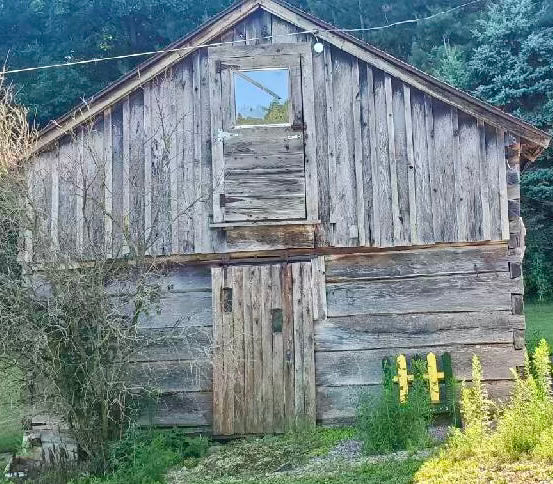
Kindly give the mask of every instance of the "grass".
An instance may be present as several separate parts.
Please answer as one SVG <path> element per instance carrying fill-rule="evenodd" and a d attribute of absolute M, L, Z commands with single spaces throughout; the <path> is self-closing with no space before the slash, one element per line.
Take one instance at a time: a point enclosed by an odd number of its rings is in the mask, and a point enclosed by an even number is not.
<path fill-rule="evenodd" d="M 527 345 L 530 350 L 534 347 L 540 338 L 545 338 L 551 347 L 553 347 L 553 302 L 525 302 L 525 309 L 527 328 L 526 335 L 527 341 Z"/>

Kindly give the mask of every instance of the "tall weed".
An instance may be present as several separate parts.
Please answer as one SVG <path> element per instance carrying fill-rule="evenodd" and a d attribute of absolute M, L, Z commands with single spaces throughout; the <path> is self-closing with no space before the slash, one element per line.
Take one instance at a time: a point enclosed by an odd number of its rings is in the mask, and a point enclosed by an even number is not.
<path fill-rule="evenodd" d="M 549 357 L 550 352 L 547 342 L 542 338 L 530 359 L 527 354 L 524 374 L 521 378 L 513 369 L 515 383 L 512 396 L 508 404 L 499 411 L 495 427 L 491 424 L 490 415 L 493 408 L 482 382 L 482 370 L 477 357 L 473 358 L 472 386 L 462 388 L 461 411 L 464 425 L 463 429 L 453 429 L 447 443 L 437 456 L 426 462 L 417 473 L 415 482 L 469 482 L 476 475 L 490 469 L 499 469 L 504 466 L 534 463 L 533 471 L 540 468 L 537 462 L 553 463 L 553 399 L 551 395 L 551 363 Z"/>
<path fill-rule="evenodd" d="M 432 417 L 432 409 L 426 383 L 423 377 L 425 370 L 424 362 L 418 360 L 415 364 L 415 377 L 412 385 L 409 389 L 408 397 L 406 403 L 400 403 L 398 389 L 391 379 L 385 377 L 382 388 L 382 392 L 376 397 L 365 395 L 361 397 L 358 412 L 358 431 L 363 444 L 364 452 L 368 454 L 378 454 L 402 450 L 417 450 L 428 446 L 432 442 L 428 430 Z"/>

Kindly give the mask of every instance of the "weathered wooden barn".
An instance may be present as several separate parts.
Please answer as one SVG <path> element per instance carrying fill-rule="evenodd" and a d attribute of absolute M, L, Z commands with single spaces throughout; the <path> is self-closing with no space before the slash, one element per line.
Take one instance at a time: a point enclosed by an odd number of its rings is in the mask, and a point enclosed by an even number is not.
<path fill-rule="evenodd" d="M 519 167 L 537 156 L 549 143 L 549 135 L 429 76 L 383 52 L 279 0 L 245 0 L 234 5 L 42 131 L 31 175 L 35 228 L 25 239 L 26 262 L 38 273 L 44 261 L 65 256 L 85 261 L 103 254 L 119 259 L 139 250 L 165 265 L 161 311 L 144 320 L 143 326 L 155 332 L 178 326 L 184 335 L 170 346 L 143 351 L 135 365 L 163 373 L 161 403 L 152 420 L 159 425 L 180 425 L 221 435 L 280 431 L 296 416 L 327 424 L 352 420 L 358 395 L 378 388 L 382 378 L 381 361 L 386 355 L 450 352 L 456 377 L 469 379 L 472 354 L 480 356 L 490 394 L 499 396 L 508 391 L 512 368 L 523 363 L 524 327 L 521 263 L 524 251 L 524 227 L 520 218 Z"/>

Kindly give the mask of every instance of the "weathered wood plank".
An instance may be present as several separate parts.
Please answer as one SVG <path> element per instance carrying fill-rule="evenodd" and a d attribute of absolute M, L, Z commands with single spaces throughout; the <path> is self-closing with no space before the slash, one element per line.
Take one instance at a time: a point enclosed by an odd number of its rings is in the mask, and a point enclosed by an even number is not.
<path fill-rule="evenodd" d="M 105 256 L 105 249 L 104 245 L 105 237 L 105 210 L 104 197 L 105 191 L 104 187 L 105 181 L 104 138 L 104 118 L 100 117 L 95 123 L 88 135 L 89 152 L 84 151 L 84 156 L 89 156 L 89 175 L 90 185 L 88 189 L 90 198 L 89 202 L 88 213 L 85 209 L 85 217 L 89 218 L 89 226 L 84 227 L 87 231 L 83 236 L 84 245 L 88 242 L 89 248 L 89 253 L 96 258 L 101 258 Z"/>
<path fill-rule="evenodd" d="M 242 271 L 243 275 L 243 292 L 244 300 L 243 304 L 244 314 L 244 394 L 245 401 L 244 404 L 245 412 L 244 424 L 247 431 L 252 431 L 256 427 L 255 410 L 255 402 L 254 355 L 253 324 L 253 319 L 252 294 L 254 290 L 254 269 L 249 267 L 244 267 Z"/>
<path fill-rule="evenodd" d="M 122 225 L 121 227 L 123 240 L 122 243 L 122 254 L 129 254 L 129 233 L 130 215 L 131 203 L 130 196 L 131 192 L 130 187 L 130 153 L 131 149 L 130 144 L 130 99 L 128 96 L 123 100 L 122 109 L 122 126 L 121 130 L 122 136 L 122 187 L 123 192 L 122 197 Z"/>
<path fill-rule="evenodd" d="M 326 295 L 325 266 L 325 257 L 317 257 L 311 260 L 312 276 L 312 290 L 313 312 L 313 319 L 316 321 L 326 319 Z"/>
<path fill-rule="evenodd" d="M 211 128 L 212 150 L 213 188 L 213 218 L 214 222 L 220 222 L 224 221 L 223 208 L 220 203 L 221 195 L 224 195 L 224 167 L 223 140 L 218 138 L 218 132 L 223 129 L 222 118 L 221 79 L 221 75 L 217 72 L 215 59 L 210 57 L 209 62 L 209 74 L 211 106 Z"/>
<path fill-rule="evenodd" d="M 245 388 L 244 383 L 245 379 L 244 336 L 244 293 L 243 286 L 244 280 L 242 267 L 235 267 L 231 269 L 232 278 L 233 300 L 232 304 L 233 308 L 233 320 L 234 362 L 235 366 L 234 385 L 234 433 L 241 434 L 245 433 L 245 414 L 246 410 L 245 403 Z"/>
<path fill-rule="evenodd" d="M 144 248 L 145 254 L 149 255 L 151 247 L 152 209 L 152 108 L 153 110 L 151 88 L 152 90 L 152 83 L 148 83 L 143 86 L 144 143 Z"/>
<path fill-rule="evenodd" d="M 57 143 L 52 152 L 52 167 L 51 210 L 50 228 L 51 244 L 51 249 L 55 254 L 59 249 L 59 240 L 58 236 L 59 232 L 59 168 L 60 164 L 59 155 L 59 147 Z"/>
<path fill-rule="evenodd" d="M 363 195 L 365 238 L 365 245 L 368 246 L 374 245 L 375 239 L 375 235 L 378 229 L 378 223 L 375 223 L 374 206 L 375 200 L 373 182 L 374 165 L 376 156 L 375 145 L 375 128 L 373 78 L 372 71 L 365 63 L 359 63 L 360 77 L 360 111 L 361 133 L 362 156 L 363 172 Z M 379 232 L 376 238 L 379 239 Z"/>
<path fill-rule="evenodd" d="M 276 16 L 272 16 L 272 44 L 289 43 L 293 43 L 297 42 L 297 35 L 290 35 L 298 30 L 293 24 L 292 24 Z"/>
<path fill-rule="evenodd" d="M 327 283 L 328 315 L 333 316 L 382 313 L 439 312 L 498 310 L 506 310 L 510 308 L 511 291 L 515 288 L 508 273 L 488 273 L 484 274 L 463 274 L 432 276 L 399 280 L 387 280 L 360 282 Z"/>
<path fill-rule="evenodd" d="M 233 313 L 234 291 L 232 285 L 232 268 L 226 267 L 223 270 L 224 276 L 222 310 L 222 330 L 223 336 L 222 340 L 223 350 L 223 414 L 222 429 L 221 433 L 224 435 L 232 435 L 234 432 L 234 394 L 236 367 L 235 366 L 235 346 L 233 329 L 234 323 Z M 230 291 L 230 297 L 226 294 Z"/>
<path fill-rule="evenodd" d="M 129 136 L 130 149 L 129 168 L 130 210 L 129 217 L 129 240 L 135 253 L 141 253 L 145 244 L 144 239 L 145 213 L 145 165 L 144 161 L 145 156 L 144 152 L 145 146 L 144 139 L 147 134 L 144 129 L 144 105 L 143 90 L 138 90 L 129 97 L 130 114 L 129 127 L 130 131 Z M 165 119 L 164 122 L 169 123 L 169 119 Z"/>
<path fill-rule="evenodd" d="M 311 262 L 301 262 L 301 273 L 303 298 L 302 302 L 303 337 L 302 345 L 303 349 L 303 388 L 305 415 L 306 421 L 314 423 L 316 418 L 315 370 L 314 349 L 314 333 L 312 292 L 310 289 L 312 286 L 312 273 Z"/>
<path fill-rule="evenodd" d="M 375 245 L 379 247 L 388 247 L 393 245 L 394 227 L 394 220 L 392 202 L 392 190 L 390 174 L 390 161 L 391 155 L 389 151 L 390 146 L 388 130 L 387 109 L 384 75 L 377 70 L 374 74 L 374 84 L 376 135 L 375 141 L 376 145 L 376 171 L 373 172 L 373 186 L 377 193 L 377 200 L 374 207 L 378 207 L 378 211 L 374 210 L 376 218 L 374 224 L 378 224 L 380 232 L 380 238 L 375 240 Z"/>
<path fill-rule="evenodd" d="M 272 336 L 272 351 L 273 349 L 272 364 L 273 400 L 273 430 L 277 433 L 282 433 L 285 429 L 285 405 L 284 382 L 284 367 L 283 326 L 282 281 L 282 265 L 271 265 L 271 314 Z M 280 327 L 277 326 L 280 322 Z"/>
<path fill-rule="evenodd" d="M 212 326 L 188 326 L 190 327 L 139 328 L 138 333 L 140 340 L 140 347 L 132 357 L 133 361 L 141 362 L 174 361 L 180 360 L 184 361 L 198 359 L 209 359 L 212 357 L 213 343 L 213 330 Z"/>
<path fill-rule="evenodd" d="M 283 375 L 284 383 L 284 399 L 285 429 L 291 429 L 295 422 L 295 385 L 294 381 L 295 377 L 294 365 L 295 361 L 294 352 L 294 312 L 293 314 L 294 303 L 292 273 L 292 268 L 291 264 L 284 264 L 282 271 L 282 298 L 283 326 L 282 330 L 284 365 Z"/>
<path fill-rule="evenodd" d="M 316 121 L 314 107 L 315 101 L 312 56 L 310 51 L 309 54 L 301 56 L 301 92 L 303 103 L 304 147 L 305 175 L 305 185 L 306 195 L 305 199 L 306 209 L 306 217 L 308 221 L 315 221 L 319 220 L 319 187 L 318 178 L 317 139 Z"/>
<path fill-rule="evenodd" d="M 505 149 L 504 144 L 505 134 L 503 130 L 498 129 L 496 132 L 496 137 L 498 160 L 497 159 L 498 167 L 498 184 L 500 196 L 501 226 L 501 232 L 502 240 L 508 240 L 510 235 L 509 230 L 508 201 L 507 193 L 506 170 Z"/>
<path fill-rule="evenodd" d="M 171 427 L 175 426 L 196 428 L 205 426 L 205 433 L 212 430 L 207 427 L 212 425 L 213 421 L 212 402 L 213 397 L 211 392 L 178 392 L 180 393 L 165 394 L 161 395 L 159 399 L 153 402 L 152 406 L 145 409 L 138 421 L 140 425 L 149 426 L 164 426 Z"/>
<path fill-rule="evenodd" d="M 247 138 L 240 136 L 232 137 L 225 140 L 224 147 L 224 152 L 225 158 L 240 155 L 254 155 L 259 157 L 298 154 L 303 154 L 303 141 L 302 137 L 297 137 L 297 132 L 283 128 L 281 135 L 267 138 L 265 132 L 275 131 L 269 127 L 268 129 L 257 128 L 260 134 L 253 133 L 248 135 Z"/>
<path fill-rule="evenodd" d="M 417 211 L 415 185 L 415 161 L 414 146 L 413 123 L 411 99 L 411 90 L 408 85 L 403 84 L 404 113 L 405 121 L 405 129 L 407 156 L 407 165 L 409 220 L 409 224 L 410 240 L 412 244 L 419 244 L 417 221 Z"/>
<path fill-rule="evenodd" d="M 287 226 L 267 226 L 237 227 L 226 230 L 226 235 L 227 251 L 248 250 L 269 250 L 291 248 L 310 248 L 314 247 L 314 228 L 310 225 L 289 225 Z"/>
<path fill-rule="evenodd" d="M 112 254 L 114 258 L 120 257 L 124 253 L 123 249 L 124 245 L 124 235 L 123 231 L 124 227 L 123 200 L 124 196 L 123 192 L 124 176 L 123 143 L 123 106 L 124 102 L 119 102 L 112 110 L 111 120 L 112 124 L 112 222 Z"/>
<path fill-rule="evenodd" d="M 253 361 L 254 395 L 255 402 L 254 411 L 254 424 L 251 430 L 254 433 L 262 433 L 264 428 L 263 383 L 263 330 L 262 323 L 263 297 L 262 276 L 260 267 L 252 267 L 253 274 L 252 285 L 252 306 L 253 346 Z"/>
<path fill-rule="evenodd" d="M 484 128 L 478 119 L 475 126 L 477 126 L 476 141 L 479 146 L 478 154 L 479 162 L 479 174 L 480 194 L 482 218 L 482 239 L 487 240 L 497 240 L 492 237 L 491 202 L 489 198 L 494 197 L 492 187 L 492 181 L 489 176 L 490 166 L 490 161 L 486 156 L 485 126 Z"/>
<path fill-rule="evenodd" d="M 358 350 L 392 348 L 410 348 L 447 345 L 511 343 L 513 339 L 513 329 L 525 328 L 524 317 L 511 315 L 509 311 L 498 311 L 494 312 L 476 312 L 388 315 L 364 315 L 330 318 L 315 324 L 315 351 Z"/>
<path fill-rule="evenodd" d="M 451 355 L 455 378 L 461 379 L 471 379 L 471 362 L 473 355 L 478 356 L 485 371 L 484 378 L 491 380 L 512 380 L 512 375 L 509 369 L 524 363 L 524 356 L 523 352 L 515 350 L 512 343 L 509 344 L 444 346 L 437 347 L 397 348 L 392 347 L 383 349 L 351 351 L 317 352 L 315 356 L 317 371 L 316 377 L 317 385 L 333 386 L 356 385 L 374 385 L 382 382 L 382 358 L 399 354 L 404 354 L 408 356 L 433 352 L 438 355 L 448 351 Z"/>
<path fill-rule="evenodd" d="M 434 101 L 433 106 L 434 130 L 434 162 L 432 188 L 436 201 L 433 205 L 434 233 L 437 240 L 446 242 L 453 241 L 457 238 L 455 193 L 455 172 L 453 146 L 452 142 L 453 138 L 452 108 L 442 103 Z"/>
<path fill-rule="evenodd" d="M 294 342 L 294 398 L 295 418 L 300 419 L 305 413 L 304 388 L 304 357 L 303 334 L 304 327 L 303 314 L 303 299 L 301 275 L 301 264 L 292 264 L 292 299 Z"/>
<path fill-rule="evenodd" d="M 322 247 L 330 245 L 331 241 L 331 229 L 329 225 L 330 219 L 330 188 L 331 184 L 329 172 L 328 135 L 329 129 L 327 117 L 326 77 L 326 68 L 325 51 L 319 54 L 313 53 L 313 78 L 315 97 L 314 103 L 316 135 L 318 141 L 316 144 L 317 175 L 319 188 L 318 192 L 319 202 L 319 217 L 322 222 L 317 233 L 317 244 Z M 274 17 L 273 19 L 273 33 L 275 28 Z M 324 50 L 331 49 L 328 45 Z"/>
<path fill-rule="evenodd" d="M 455 108 L 451 108 L 452 137 L 451 141 L 452 147 L 452 157 L 453 163 L 452 167 L 456 178 L 454 197 L 454 201 L 456 210 L 455 214 L 457 231 L 455 235 L 456 240 L 461 241 L 469 240 L 470 229 L 468 223 L 467 205 L 475 200 L 469 200 L 472 195 L 472 181 L 470 177 L 472 170 L 472 164 L 467 165 L 462 158 L 460 151 L 462 140 L 461 138 L 460 127 L 461 122 L 459 118 L 464 115 Z M 480 222 L 471 221 L 472 225 Z"/>
<path fill-rule="evenodd" d="M 333 91 L 334 133 L 336 149 L 336 193 L 335 200 L 336 204 L 333 221 L 335 225 L 334 236 L 334 245 L 340 247 L 356 245 L 358 236 L 355 189 L 355 172 L 353 134 L 353 102 L 351 57 L 345 55 L 337 50 L 333 50 L 332 54 L 333 68 L 332 72 L 333 78 Z"/>
<path fill-rule="evenodd" d="M 317 422 L 323 425 L 350 425 L 355 423 L 357 415 L 359 402 L 360 397 L 369 398 L 377 398 L 381 390 L 381 385 L 349 385 L 351 386 L 329 387 L 321 386 L 317 387 Z M 512 390 L 513 382 L 508 380 L 500 380 L 496 381 L 484 381 L 483 383 L 488 392 L 488 395 L 493 399 L 501 399 L 504 401 L 508 397 Z"/>
<path fill-rule="evenodd" d="M 58 239 L 60 252 L 66 256 L 75 257 L 77 249 L 77 241 L 75 228 L 76 220 L 76 199 L 77 197 L 76 180 L 80 167 L 75 157 L 75 146 L 70 137 L 67 137 L 60 142 L 59 151 L 58 178 L 59 176 L 58 191 L 59 206 L 58 213 Z"/>
<path fill-rule="evenodd" d="M 356 209 L 358 233 L 358 243 L 361 247 L 366 245 L 365 212 L 364 179 L 363 170 L 364 172 L 363 152 L 361 122 L 361 96 L 359 64 L 357 59 L 352 59 L 352 70 L 353 126 L 354 134 L 353 138 L 354 142 L 355 183 L 356 197 Z"/>
<path fill-rule="evenodd" d="M 427 117 L 427 104 L 424 96 L 419 91 L 412 91 L 411 96 L 413 131 L 415 198 L 416 206 L 416 219 L 418 243 L 423 244 L 429 244 L 434 242 L 433 219 L 432 211 L 433 209 L 432 194 L 430 182 L 430 166 L 431 161 L 430 156 L 428 142 L 427 122 L 431 123 L 431 117 Z"/>
<path fill-rule="evenodd" d="M 397 121 L 394 119 L 393 106 L 393 100 L 392 81 L 391 76 L 384 74 L 384 86 L 386 110 L 386 115 L 388 139 L 388 161 L 390 173 L 391 198 L 392 214 L 393 236 L 393 245 L 401 245 L 401 238 L 402 226 L 400 218 L 399 197 L 398 193 L 397 158 L 395 136 L 395 125 Z"/>
<path fill-rule="evenodd" d="M 394 245 L 407 246 L 411 244 L 411 230 L 410 197 L 408 147 L 407 133 L 406 106 L 404 95 L 404 84 L 392 79 L 392 99 L 391 97 L 394 128 L 394 148 L 397 185 L 398 204 L 399 216 L 398 220 L 399 226 L 399 239 L 394 241 Z"/>
<path fill-rule="evenodd" d="M 441 274 L 459 274 L 493 272 L 507 272 L 509 259 L 507 248 L 504 244 L 495 246 L 469 247 L 430 249 L 421 249 L 373 254 L 326 256 L 326 276 L 328 281 L 336 281 L 342 279 L 366 278 L 367 279 L 394 278 Z"/>
<path fill-rule="evenodd" d="M 129 370 L 131 377 L 130 382 L 138 388 L 144 388 L 145 382 L 150 388 L 153 387 L 162 393 L 177 392 L 206 392 L 212 390 L 213 382 L 213 372 L 214 368 L 211 360 L 202 360 L 197 359 L 186 361 L 168 361 L 140 363 L 134 363 L 130 366 Z"/>
<path fill-rule="evenodd" d="M 31 199 L 32 215 L 34 219 L 33 242 L 33 260 L 37 262 L 51 258 L 52 243 L 51 234 L 52 225 L 53 175 L 55 169 L 54 166 L 57 162 L 57 152 L 53 150 L 43 154 L 34 161 L 28 181 L 29 188 Z"/>
<path fill-rule="evenodd" d="M 187 253 L 194 252 L 195 229 L 194 224 L 194 214 L 197 206 L 200 202 L 195 189 L 190 188 L 195 186 L 194 134 L 194 100 L 192 63 L 188 61 L 182 65 L 182 78 L 181 82 L 182 102 L 178 103 L 181 129 L 179 131 L 182 137 L 179 153 L 180 160 L 178 189 L 179 195 L 179 242 L 182 252 Z"/>
<path fill-rule="evenodd" d="M 213 267 L 211 271 L 212 277 L 212 299 L 213 323 L 213 384 L 212 388 L 213 394 L 213 430 L 214 434 L 221 434 L 224 430 L 224 408 L 226 403 L 224 399 L 225 378 L 224 371 L 224 337 L 223 305 L 222 296 L 224 281 L 224 269 L 220 267 Z"/>
<path fill-rule="evenodd" d="M 111 117 L 112 109 L 109 108 L 104 111 L 103 131 L 103 145 L 104 153 L 103 153 L 105 172 L 104 183 L 104 240 L 105 254 L 107 258 L 113 257 L 113 222 L 112 218 L 113 206 L 113 160 L 112 115 Z"/>
<path fill-rule="evenodd" d="M 330 223 L 336 223 L 338 202 L 336 197 L 337 192 L 336 179 L 337 175 L 336 156 L 335 121 L 334 104 L 334 65 L 332 57 L 332 48 L 325 48 L 323 53 L 325 64 L 325 87 L 326 109 L 327 127 L 328 125 L 327 136 L 327 149 L 329 177 L 329 197 Z"/>
<path fill-rule="evenodd" d="M 169 294 L 163 296 L 160 300 L 157 308 L 154 306 L 148 313 L 141 316 L 140 321 L 140 326 L 152 328 L 167 327 L 203 326 L 210 325 L 212 320 L 211 311 L 211 291 L 200 291 L 196 292 L 189 292 Z"/>
<path fill-rule="evenodd" d="M 95 172 L 95 150 L 94 141 L 91 140 L 94 127 L 94 122 L 84 126 L 72 135 L 73 152 L 72 159 L 73 167 L 66 167 L 74 172 L 75 208 L 75 218 L 74 223 L 76 246 L 75 255 L 79 258 L 92 259 L 91 245 L 89 240 L 85 251 L 84 249 L 84 239 L 85 231 L 90 234 L 93 223 L 93 213 L 92 206 L 94 202 L 94 191 L 93 187 Z M 85 154 L 85 142 L 87 145 Z"/>
<path fill-rule="evenodd" d="M 211 232 L 209 225 L 213 209 L 212 187 L 213 181 L 213 175 L 211 153 L 211 121 L 210 112 L 212 103 L 210 98 L 208 67 L 209 58 L 206 50 L 200 51 L 200 62 L 202 73 L 200 80 L 200 92 L 202 124 L 201 130 L 202 150 L 200 159 L 201 167 L 200 173 L 201 177 L 199 203 L 198 203 L 201 214 L 200 237 L 201 245 L 200 252 L 207 253 L 219 250 L 222 241 L 220 232 Z"/>
<path fill-rule="evenodd" d="M 487 187 L 487 180 L 480 177 L 480 139 L 478 127 L 474 119 L 466 116 L 460 116 L 459 126 L 460 132 L 459 137 L 460 144 L 463 148 L 459 152 L 461 163 L 461 169 L 466 170 L 462 181 L 458 174 L 458 185 L 465 181 L 462 193 L 466 203 L 462 204 L 464 211 L 465 231 L 463 235 L 466 236 L 466 240 L 485 240 L 485 232 L 489 232 L 489 220 L 486 219 L 484 206 L 488 203 L 482 199 L 483 196 L 487 198 L 487 193 L 483 190 L 483 186 Z"/>
<path fill-rule="evenodd" d="M 261 284 L 260 289 L 262 302 L 261 303 L 261 327 L 262 339 L 261 343 L 263 359 L 262 360 L 262 375 L 263 411 L 262 415 L 263 421 L 263 431 L 267 433 L 272 433 L 274 422 L 273 385 L 273 339 L 271 310 L 272 288 L 271 268 L 268 264 L 261 266 Z"/>

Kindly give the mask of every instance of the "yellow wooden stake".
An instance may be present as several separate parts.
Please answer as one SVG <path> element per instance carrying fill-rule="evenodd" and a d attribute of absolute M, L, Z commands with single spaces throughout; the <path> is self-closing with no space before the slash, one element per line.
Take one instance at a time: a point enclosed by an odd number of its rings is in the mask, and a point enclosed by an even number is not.
<path fill-rule="evenodd" d="M 400 402 L 403 403 L 406 401 L 408 392 L 408 384 L 409 380 L 413 380 L 413 376 L 408 374 L 407 367 L 407 363 L 405 355 L 398 355 L 397 360 L 398 375 L 394 378 L 394 382 L 398 382 L 399 384 Z"/>
<path fill-rule="evenodd" d="M 444 373 L 438 371 L 437 366 L 436 357 L 434 353 L 427 353 L 427 362 L 428 374 L 424 376 L 427 377 L 429 382 L 429 390 L 432 403 L 439 403 L 440 399 L 439 386 L 439 380 L 444 379 L 445 377 Z"/>

